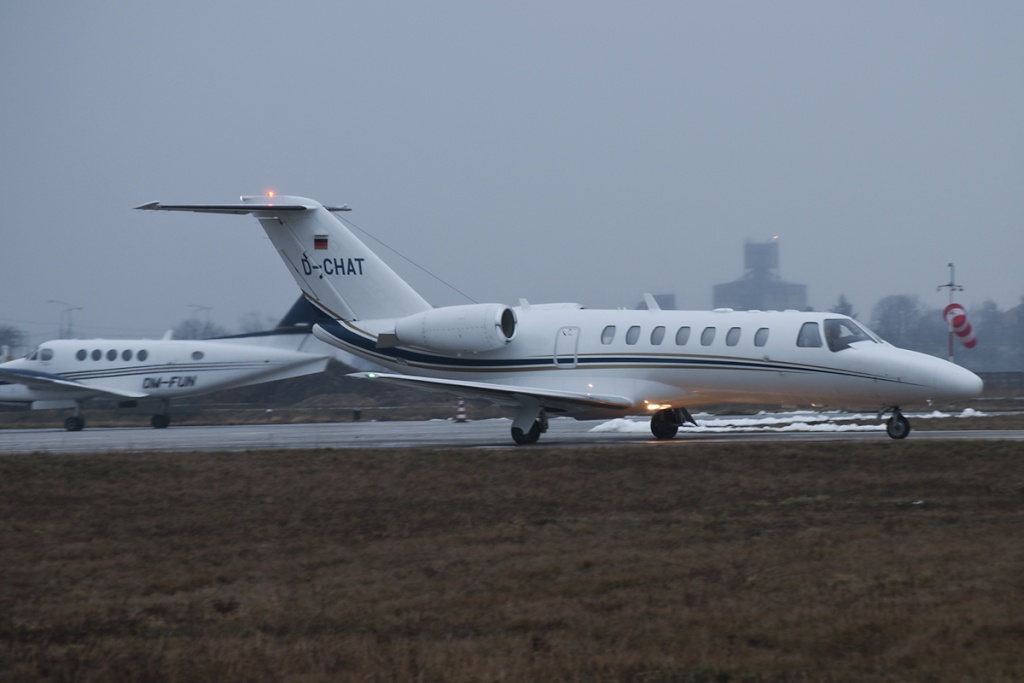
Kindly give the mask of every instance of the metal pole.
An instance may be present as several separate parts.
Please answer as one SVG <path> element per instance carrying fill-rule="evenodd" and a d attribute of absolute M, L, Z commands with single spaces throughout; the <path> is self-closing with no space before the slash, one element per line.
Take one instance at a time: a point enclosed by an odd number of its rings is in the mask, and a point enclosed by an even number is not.
<path fill-rule="evenodd" d="M 948 265 L 950 272 L 950 279 L 949 283 L 938 286 L 937 291 L 941 291 L 944 288 L 949 290 L 949 304 L 954 304 L 954 292 L 963 291 L 963 287 L 955 283 L 955 266 L 951 261 Z M 955 350 L 953 326 L 952 319 L 947 321 L 948 333 L 948 360 L 954 363 Z"/>

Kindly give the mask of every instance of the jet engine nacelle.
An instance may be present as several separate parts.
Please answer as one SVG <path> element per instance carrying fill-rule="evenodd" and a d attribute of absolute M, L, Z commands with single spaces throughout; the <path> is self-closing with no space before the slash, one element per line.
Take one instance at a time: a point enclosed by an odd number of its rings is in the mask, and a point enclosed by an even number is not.
<path fill-rule="evenodd" d="M 399 319 L 395 326 L 395 336 L 401 345 L 412 345 L 445 353 L 476 353 L 498 349 L 511 342 L 517 331 L 517 317 L 510 307 L 500 304 L 474 304 L 433 309 Z"/>

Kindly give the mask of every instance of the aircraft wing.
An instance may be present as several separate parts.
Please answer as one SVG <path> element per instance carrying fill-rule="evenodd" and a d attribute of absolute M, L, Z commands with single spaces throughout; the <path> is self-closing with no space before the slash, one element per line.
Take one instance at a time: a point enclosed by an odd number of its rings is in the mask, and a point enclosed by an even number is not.
<path fill-rule="evenodd" d="M 144 392 L 128 391 L 74 381 L 53 374 L 21 369 L 6 369 L 0 366 L 0 380 L 40 390 L 78 392 L 85 391 L 123 398 L 142 398 L 149 395 Z"/>
<path fill-rule="evenodd" d="M 347 375 L 352 377 L 383 381 L 417 388 L 422 390 L 441 391 L 465 397 L 470 396 L 482 398 L 499 403 L 520 405 L 526 399 L 535 399 L 550 408 L 559 408 L 569 411 L 577 411 L 581 409 L 625 410 L 632 406 L 633 402 L 625 397 L 606 395 L 586 394 L 531 387 L 441 379 L 372 372 L 360 372 Z"/>

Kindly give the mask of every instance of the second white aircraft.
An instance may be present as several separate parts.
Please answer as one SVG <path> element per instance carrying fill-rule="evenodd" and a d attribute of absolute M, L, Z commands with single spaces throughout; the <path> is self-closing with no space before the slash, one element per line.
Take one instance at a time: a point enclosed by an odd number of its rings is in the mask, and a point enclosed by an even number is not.
<path fill-rule="evenodd" d="M 245 196 L 240 204 L 202 205 L 148 203 L 137 209 L 253 215 L 261 224 L 306 297 L 334 320 L 314 326 L 317 338 L 388 369 L 386 373 L 363 372 L 356 376 L 488 399 L 515 409 L 510 435 L 517 444 L 533 444 L 547 428 L 549 415 L 593 419 L 644 413 L 651 415 L 651 432 L 659 439 L 673 438 L 682 424 L 691 421 L 689 407 L 722 403 L 877 405 L 892 439 L 905 438 L 911 429 L 899 406 L 914 403 L 947 403 L 980 395 L 983 381 L 970 371 L 936 357 L 891 346 L 852 318 L 828 312 L 766 311 L 662 311 L 648 295 L 648 310 L 591 310 L 574 303 L 510 306 L 496 302 L 434 308 L 334 216 L 348 207 L 326 207 L 313 200 L 291 196 Z"/>
<path fill-rule="evenodd" d="M 61 339 L 44 342 L 23 358 L 0 364 L 0 403 L 26 403 L 33 409 L 73 409 L 75 413 L 64 420 L 67 431 L 80 431 L 85 427 L 84 405 L 91 398 L 115 399 L 121 407 L 133 407 L 141 400 L 156 400 L 163 407 L 150 418 L 153 428 L 167 428 L 170 424 L 169 403 L 173 399 L 322 372 L 326 367 L 330 356 L 303 350 L 307 346 L 321 346 L 310 334 L 312 326 L 320 317 L 301 297 L 274 330 L 205 340 L 145 339 L 99 339 L 77 340 Z"/>

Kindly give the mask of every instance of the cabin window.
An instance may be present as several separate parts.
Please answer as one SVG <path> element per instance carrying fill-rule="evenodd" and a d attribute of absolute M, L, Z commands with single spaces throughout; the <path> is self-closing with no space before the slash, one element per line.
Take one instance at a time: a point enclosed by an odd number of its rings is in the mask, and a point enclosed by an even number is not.
<path fill-rule="evenodd" d="M 144 350 L 140 350 L 137 354 L 137 359 L 140 361 L 145 361 L 148 357 L 148 351 Z"/>
<path fill-rule="evenodd" d="M 701 344 L 704 346 L 710 346 L 713 342 L 715 337 L 716 331 L 716 327 L 710 326 L 704 329 L 701 335 Z"/>
<path fill-rule="evenodd" d="M 738 327 L 733 327 L 729 329 L 726 338 L 726 342 L 727 346 L 736 346 L 740 339 L 741 333 L 741 329 Z"/>
<path fill-rule="evenodd" d="M 612 343 L 614 339 L 616 330 L 616 326 L 612 325 L 607 325 L 603 330 L 601 336 L 601 340 L 602 344 L 608 345 Z"/>
<path fill-rule="evenodd" d="M 797 344 L 798 347 L 822 347 L 822 341 L 818 323 L 814 322 L 808 322 L 803 324 L 798 335 Z"/>
<path fill-rule="evenodd" d="M 121 355 L 122 355 L 122 359 L 125 361 L 130 361 L 132 357 L 132 351 L 130 350 L 124 350 Z"/>
<path fill-rule="evenodd" d="M 80 361 L 81 361 L 85 360 L 88 356 L 88 352 L 83 349 L 79 349 L 76 354 L 76 358 Z"/>
<path fill-rule="evenodd" d="M 192 359 L 197 361 L 202 359 L 204 356 L 203 352 L 199 351 L 194 351 L 191 355 Z"/>
<path fill-rule="evenodd" d="M 662 344 L 665 334 L 666 327 L 662 326 L 658 326 L 653 329 L 650 337 L 650 341 L 652 345 L 658 345 Z"/>
<path fill-rule="evenodd" d="M 117 359 L 118 354 L 116 350 L 111 349 L 107 352 L 106 356 L 108 361 L 113 361 Z"/>
<path fill-rule="evenodd" d="M 681 346 L 685 345 L 689 339 L 690 333 L 690 327 L 686 326 L 679 328 L 676 333 L 675 337 L 675 341 L 676 345 Z"/>
<path fill-rule="evenodd" d="M 754 338 L 754 345 L 757 347 L 764 347 L 767 342 L 769 334 L 768 328 L 759 328 L 756 332 Z"/>
<path fill-rule="evenodd" d="M 627 330 L 626 337 L 626 343 L 630 345 L 635 345 L 639 338 L 641 330 L 639 326 L 632 326 Z"/>
<path fill-rule="evenodd" d="M 99 349 L 94 349 L 91 354 L 91 356 L 92 360 L 97 361 L 101 359 L 102 357 L 102 351 L 98 350 Z"/>

